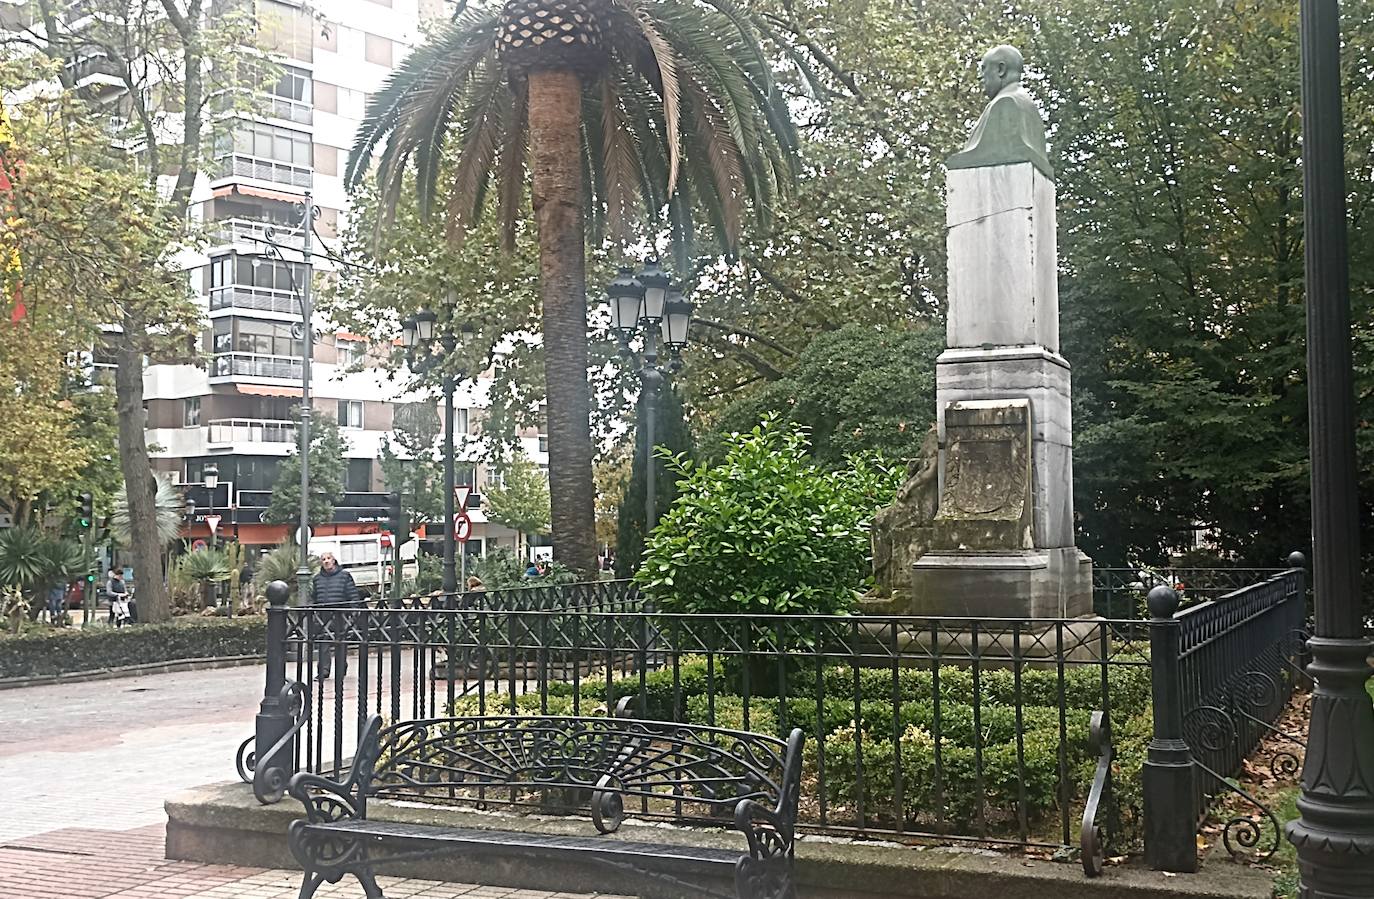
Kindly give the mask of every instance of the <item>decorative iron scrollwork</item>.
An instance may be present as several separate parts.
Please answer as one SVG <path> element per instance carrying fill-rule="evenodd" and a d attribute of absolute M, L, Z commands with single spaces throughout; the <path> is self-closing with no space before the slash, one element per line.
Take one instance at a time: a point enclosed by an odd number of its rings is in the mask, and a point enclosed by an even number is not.
<path fill-rule="evenodd" d="M 1097 818 L 1111 798 L 1111 768 L 1114 757 L 1114 749 L 1111 739 L 1109 719 L 1103 711 L 1093 711 L 1089 730 L 1091 745 L 1098 758 L 1098 763 L 1085 807 L 1080 832 L 1081 861 L 1086 877 L 1097 877 L 1103 872 L 1105 864 L 1105 835 L 1103 826 Z"/>
<path fill-rule="evenodd" d="M 243 783 L 250 785 L 253 781 L 253 774 L 256 761 L 256 754 L 254 750 L 256 736 L 250 736 L 241 743 L 236 753 L 235 761 L 238 774 Z"/>
<path fill-rule="evenodd" d="M 309 704 L 306 700 L 306 684 L 289 679 L 280 690 L 278 698 L 279 707 L 293 718 L 293 724 L 276 742 L 265 755 L 268 760 L 280 760 L 284 751 L 294 759 L 294 753 L 289 751 L 295 744 L 296 737 L 309 719 L 310 713 Z M 259 767 L 258 759 L 254 756 L 252 783 L 255 798 L 262 804 L 274 804 L 282 798 L 286 791 L 288 781 L 292 773 L 277 763 Z M 247 767 L 245 758 L 245 764 L 240 770 L 240 774 Z"/>

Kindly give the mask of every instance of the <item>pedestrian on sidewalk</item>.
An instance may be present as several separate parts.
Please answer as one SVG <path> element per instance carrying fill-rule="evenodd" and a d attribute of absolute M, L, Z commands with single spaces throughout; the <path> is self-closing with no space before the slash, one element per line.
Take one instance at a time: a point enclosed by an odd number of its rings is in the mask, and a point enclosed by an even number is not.
<path fill-rule="evenodd" d="M 49 615 L 50 625 L 59 626 L 64 612 L 64 602 L 67 591 L 67 584 L 60 582 L 54 582 L 50 588 L 47 599 L 47 610 Z"/>
<path fill-rule="evenodd" d="M 326 551 L 320 556 L 321 569 L 314 579 L 312 585 L 312 605 L 324 609 L 334 610 L 358 606 L 361 600 L 360 593 L 351 574 L 340 567 L 334 554 Z M 330 678 L 333 656 L 338 655 L 338 672 L 341 678 L 346 676 L 347 664 L 346 646 L 341 642 L 317 648 L 319 655 L 319 678 L 323 680 Z M 318 614 L 312 617 L 316 626 L 315 632 L 317 637 L 341 639 L 342 634 L 336 634 L 330 626 L 337 618 L 330 616 L 331 620 L 326 620 L 324 615 Z"/>

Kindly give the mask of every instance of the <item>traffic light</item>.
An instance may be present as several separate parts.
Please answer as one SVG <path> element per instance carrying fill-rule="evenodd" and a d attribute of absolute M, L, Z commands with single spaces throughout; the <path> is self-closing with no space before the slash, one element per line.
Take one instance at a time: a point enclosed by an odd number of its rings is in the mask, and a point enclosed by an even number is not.
<path fill-rule="evenodd" d="M 388 517 L 387 528 L 394 536 L 395 545 L 399 546 L 410 539 L 410 527 L 402 506 L 402 497 L 398 492 L 388 493 Z"/>
<path fill-rule="evenodd" d="M 93 501 L 93 497 L 90 492 L 80 494 L 80 506 L 78 520 L 80 528 L 87 529 L 93 526 L 94 522 Z"/>

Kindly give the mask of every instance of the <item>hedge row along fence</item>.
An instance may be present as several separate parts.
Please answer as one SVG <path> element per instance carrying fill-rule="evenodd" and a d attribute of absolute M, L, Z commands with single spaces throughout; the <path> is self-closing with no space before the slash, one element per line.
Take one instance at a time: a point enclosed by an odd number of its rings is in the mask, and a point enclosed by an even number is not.
<path fill-rule="evenodd" d="M 190 659 L 264 655 L 266 641 L 266 620 L 259 617 L 231 620 L 200 618 L 116 629 L 105 627 L 84 630 L 69 628 L 0 639 L 0 679 L 49 676 Z"/>

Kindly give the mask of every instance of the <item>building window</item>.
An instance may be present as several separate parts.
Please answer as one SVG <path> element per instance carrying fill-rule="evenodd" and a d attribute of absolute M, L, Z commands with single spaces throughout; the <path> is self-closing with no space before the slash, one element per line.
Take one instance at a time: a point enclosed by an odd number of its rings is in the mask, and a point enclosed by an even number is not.
<path fill-rule="evenodd" d="M 285 323 L 233 318 L 213 320 L 213 350 L 217 355 L 232 352 L 252 354 L 299 357 L 303 351 L 302 341 L 295 335 L 291 324 Z"/>
<path fill-rule="evenodd" d="M 294 130 L 261 123 L 244 123 L 235 129 L 232 136 L 232 150 L 235 155 L 245 156 L 303 167 L 311 166 L 311 143 L 309 135 Z"/>
<path fill-rule="evenodd" d="M 213 258 L 210 263 L 210 290 L 214 290 L 230 286 L 253 287 L 285 292 L 292 292 L 301 286 L 309 270 L 302 263 L 290 263 L 255 255 L 230 254 Z"/>
<path fill-rule="evenodd" d="M 371 488 L 372 463 L 371 459 L 349 459 L 345 468 L 344 489 L 348 492 L 370 492 Z"/>
<path fill-rule="evenodd" d="M 455 408 L 455 422 L 454 427 L 456 435 L 465 435 L 469 433 L 469 428 L 470 410 L 467 408 Z"/>
<path fill-rule="evenodd" d="M 365 58 L 367 62 L 388 67 L 393 65 L 393 46 L 392 41 L 386 38 L 367 33 L 365 37 Z"/>
<path fill-rule="evenodd" d="M 339 400 L 338 405 L 338 422 L 341 427 L 358 428 L 363 428 L 363 404 L 359 401 Z"/>
<path fill-rule="evenodd" d="M 307 104 L 311 103 L 311 79 L 309 73 L 304 70 L 290 67 L 285 67 L 281 76 L 268 92 L 272 96 Z"/>
<path fill-rule="evenodd" d="M 548 454 L 548 439 L 547 435 L 538 435 L 538 452 L 542 454 Z"/>
<path fill-rule="evenodd" d="M 314 19 L 310 12 L 276 0 L 263 0 L 258 7 L 258 20 L 263 47 L 293 59 L 309 62 L 313 59 L 313 34 L 316 27 Z"/>
<path fill-rule="evenodd" d="M 183 427 L 198 427 L 200 424 L 201 412 L 201 397 L 189 397 L 182 400 L 183 410 Z"/>
<path fill-rule="evenodd" d="M 338 339 L 336 343 L 337 359 L 337 365 L 341 368 L 348 368 L 361 363 L 366 354 L 366 347 L 363 341 L 343 339 Z"/>

